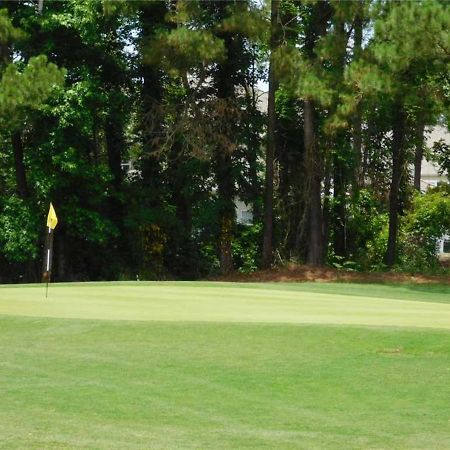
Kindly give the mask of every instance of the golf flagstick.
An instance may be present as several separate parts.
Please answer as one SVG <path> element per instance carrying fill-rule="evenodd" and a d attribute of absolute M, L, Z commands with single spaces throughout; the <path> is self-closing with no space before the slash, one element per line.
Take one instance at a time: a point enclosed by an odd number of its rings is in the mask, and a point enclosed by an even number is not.
<path fill-rule="evenodd" d="M 48 290 L 51 274 L 50 267 L 51 267 L 50 263 L 52 255 L 51 256 L 52 246 L 52 242 L 48 242 L 47 248 L 46 261 L 46 274 L 47 272 L 46 281 L 46 299 L 48 296 Z M 48 227 L 48 231 L 47 238 L 48 241 L 53 241 L 52 237 L 52 231 L 50 227 Z"/>
<path fill-rule="evenodd" d="M 53 255 L 53 239 L 54 229 L 58 222 L 58 220 L 54 209 L 52 203 L 50 203 L 49 214 L 48 212 L 47 223 L 48 233 L 46 233 L 45 248 L 44 256 L 43 273 L 43 279 L 46 283 L 46 292 L 45 297 L 48 298 L 48 292 L 49 284 L 51 280 L 52 263 Z"/>

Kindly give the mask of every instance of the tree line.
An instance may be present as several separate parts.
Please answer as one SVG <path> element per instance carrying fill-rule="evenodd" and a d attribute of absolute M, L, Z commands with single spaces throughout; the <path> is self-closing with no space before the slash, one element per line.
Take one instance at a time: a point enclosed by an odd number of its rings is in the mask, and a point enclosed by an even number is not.
<path fill-rule="evenodd" d="M 423 157 L 434 161 L 445 175 L 450 169 L 450 149 L 443 141 L 430 149 L 425 145 L 429 127 L 449 125 L 450 7 L 445 0 L 406 2 L 365 0 L 343 1 L 290 0 L 181 0 L 149 1 L 73 0 L 22 0 L 14 2 L 0 1 L 0 282 L 39 281 L 46 214 L 51 200 L 60 218 L 55 239 L 54 277 L 59 280 L 182 278 L 193 279 L 213 274 L 255 270 L 293 261 L 319 266 L 328 264 L 353 270 L 377 270 L 396 267 L 407 270 L 429 270 L 437 267 L 435 247 L 437 239 L 450 230 L 450 189 L 445 184 L 425 194 L 419 192 Z M 242 225 L 236 219 L 236 198 L 245 202 L 253 212 L 253 224 Z"/>

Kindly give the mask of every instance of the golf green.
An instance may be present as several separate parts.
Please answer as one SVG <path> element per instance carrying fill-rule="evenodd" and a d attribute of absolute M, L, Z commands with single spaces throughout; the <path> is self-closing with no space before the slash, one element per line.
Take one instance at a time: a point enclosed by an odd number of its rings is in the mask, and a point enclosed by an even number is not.
<path fill-rule="evenodd" d="M 0 287 L 0 314 L 46 317 L 113 320 L 140 320 L 192 322 L 299 323 L 426 327 L 450 329 L 450 287 L 432 287 L 430 291 L 408 287 L 399 288 L 373 285 L 317 284 L 284 283 L 272 284 L 198 283 L 178 283 L 174 282 L 146 283 L 136 282 L 132 283 L 109 283 L 55 284 L 50 287 L 50 295 L 46 300 L 44 285 Z"/>
<path fill-rule="evenodd" d="M 450 288 L 443 286 L 400 286 L 337 284 L 278 284 L 174 283 L 97 283 L 52 285 L 46 300 L 43 285 L 0 286 L 0 449 L 257 449 L 450 449 Z"/>

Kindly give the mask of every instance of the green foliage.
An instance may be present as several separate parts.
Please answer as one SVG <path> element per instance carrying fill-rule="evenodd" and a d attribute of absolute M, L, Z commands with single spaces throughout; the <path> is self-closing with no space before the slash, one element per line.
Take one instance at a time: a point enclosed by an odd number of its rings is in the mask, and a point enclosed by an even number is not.
<path fill-rule="evenodd" d="M 15 27 L 12 23 L 8 13 L 8 9 L 0 9 L 0 43 L 3 45 L 7 45 L 15 41 L 26 38 L 26 34 L 19 28 Z"/>
<path fill-rule="evenodd" d="M 41 108 L 53 90 L 58 86 L 62 86 L 66 71 L 59 69 L 54 63 L 48 63 L 46 56 L 42 55 L 31 59 L 21 72 L 17 64 L 9 64 L 3 74 L 0 84 L 0 122 L 6 127 L 10 129 L 16 129 L 23 125 L 28 110 L 35 110 Z"/>
<path fill-rule="evenodd" d="M 271 1 L 152 1 L 70 0 L 63 2 L 45 0 L 42 14 L 36 12 L 36 2 L 5 2 L 0 16 L 0 273 L 22 273 L 39 259 L 43 206 L 52 199 L 60 216 L 57 242 L 62 259 L 54 271 L 61 279 L 135 277 L 193 278 L 218 272 L 222 230 L 230 240 L 236 270 L 248 272 L 258 269 L 262 233 L 264 169 L 267 118 L 260 84 L 267 82 L 268 61 L 274 62 L 275 107 L 274 242 L 283 258 L 303 260 L 307 252 L 312 180 L 317 182 L 324 218 L 329 264 L 349 270 L 381 269 L 388 236 L 387 214 L 392 173 L 392 123 L 398 107 L 405 111 L 405 167 L 413 161 L 413 151 L 421 144 L 420 128 L 450 121 L 449 45 L 450 11 L 447 2 L 432 0 L 420 2 L 281 0 L 273 30 L 270 18 Z M 411 201 L 410 180 L 405 175 L 400 184 L 401 214 L 407 214 L 401 225 L 401 267 L 429 268 L 436 263 L 433 247 L 438 231 L 432 224 L 444 220 L 446 200 L 428 197 Z M 313 101 L 316 161 L 307 158 L 304 146 L 305 99 Z M 232 205 L 235 195 L 252 207 L 257 225 L 237 227 Z M 426 157 L 439 163 L 442 174 L 449 173 L 449 147 L 440 142 Z M 269 55 L 273 39 L 276 50 Z M 27 200 L 18 200 L 16 191 Z"/>
<path fill-rule="evenodd" d="M 439 166 L 440 173 L 445 174 L 450 178 L 450 145 L 442 140 L 434 144 L 433 151 L 430 156 Z"/>
<path fill-rule="evenodd" d="M 219 260 L 217 256 L 217 251 L 214 244 L 206 243 L 200 247 L 200 253 L 205 270 L 204 272 L 206 276 L 215 275 L 219 274 L 220 265 Z"/>
<path fill-rule="evenodd" d="M 426 62 L 426 66 L 419 67 L 419 71 L 448 60 L 450 52 L 450 42 L 448 26 L 450 22 L 450 8 L 447 2 L 428 0 L 423 2 L 396 2 L 390 5 L 387 16 L 381 18 L 375 22 L 375 33 L 384 41 L 375 46 L 374 54 L 377 59 L 384 62 L 389 61 L 390 69 L 400 72 L 408 69 L 413 61 L 417 62 L 421 61 Z"/>
<path fill-rule="evenodd" d="M 255 225 L 247 226 L 243 225 L 238 227 L 238 230 L 232 243 L 232 247 L 234 262 L 235 266 L 240 273 L 249 273 L 257 270 L 259 266 L 259 262 L 261 258 L 262 224 L 253 224 Z"/>
<path fill-rule="evenodd" d="M 237 2 L 231 7 L 230 16 L 225 18 L 220 26 L 221 30 L 244 36 L 249 39 L 256 42 L 260 41 L 265 42 L 268 40 L 270 27 L 268 25 L 264 10 L 257 9 L 249 2 Z"/>
<path fill-rule="evenodd" d="M 370 269 L 375 271 L 379 271 L 386 270 L 386 266 L 383 261 L 384 256 L 386 252 L 387 248 L 389 231 L 388 230 L 388 217 L 386 213 L 378 218 L 378 222 L 382 226 L 372 240 L 367 243 L 367 259 Z"/>
<path fill-rule="evenodd" d="M 84 240 L 99 244 L 104 245 L 113 237 L 118 235 L 118 231 L 116 227 L 102 215 L 100 213 L 77 206 L 67 204 L 62 206 L 61 211 L 61 215 L 64 219 L 65 223 L 70 229 L 70 234 Z"/>
<path fill-rule="evenodd" d="M 359 261 L 367 269 L 378 262 L 385 249 L 387 238 L 386 229 L 388 221 L 387 214 L 380 212 L 380 203 L 369 190 L 363 189 L 358 192 L 358 195 L 349 202 L 348 209 L 347 240 L 348 240 L 351 256 Z"/>
<path fill-rule="evenodd" d="M 144 58 L 147 64 L 160 66 L 166 70 L 170 75 L 175 76 L 185 75 L 188 70 L 197 68 L 204 69 L 212 63 L 222 61 L 225 57 L 225 49 L 223 41 L 214 36 L 212 32 L 208 30 L 193 30 L 186 27 L 181 27 L 169 32 L 161 32 L 158 37 L 147 44 L 145 48 Z"/>
<path fill-rule="evenodd" d="M 37 243 L 39 242 L 40 232 L 44 230 L 43 221 L 38 220 L 42 218 L 28 205 L 21 199 L 13 196 L 4 200 L 1 210 L 0 221 L 0 251 L 9 261 L 16 262 L 24 262 L 37 257 L 38 253 L 38 248 Z"/>
<path fill-rule="evenodd" d="M 411 271 L 420 271 L 433 269 L 438 266 L 437 241 L 445 235 L 450 233 L 450 185 L 445 185 L 430 190 L 424 195 L 417 195 L 414 197 L 411 209 L 404 219 L 401 250 L 402 255 L 401 264 L 404 269 Z"/>

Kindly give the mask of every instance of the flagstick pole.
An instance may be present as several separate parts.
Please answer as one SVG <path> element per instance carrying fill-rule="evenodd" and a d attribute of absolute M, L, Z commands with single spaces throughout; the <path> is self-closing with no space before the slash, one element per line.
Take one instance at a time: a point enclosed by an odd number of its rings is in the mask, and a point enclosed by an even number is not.
<path fill-rule="evenodd" d="M 47 251 L 47 267 L 46 265 L 47 273 L 46 292 L 46 300 L 48 296 L 48 290 L 50 278 L 50 257 L 51 259 L 50 250 L 50 239 L 51 229 L 52 228 L 48 227 L 48 235 L 49 243 Z"/>
<path fill-rule="evenodd" d="M 42 283 L 45 277 L 46 289 L 45 298 L 48 298 L 48 293 L 49 285 L 51 281 L 52 262 L 53 252 L 53 238 L 54 234 L 53 231 L 57 224 L 58 220 L 55 211 L 51 202 L 50 203 L 49 212 L 47 218 L 47 224 L 48 232 L 46 235 L 45 243 L 45 247 L 43 265 L 43 276 Z"/>

